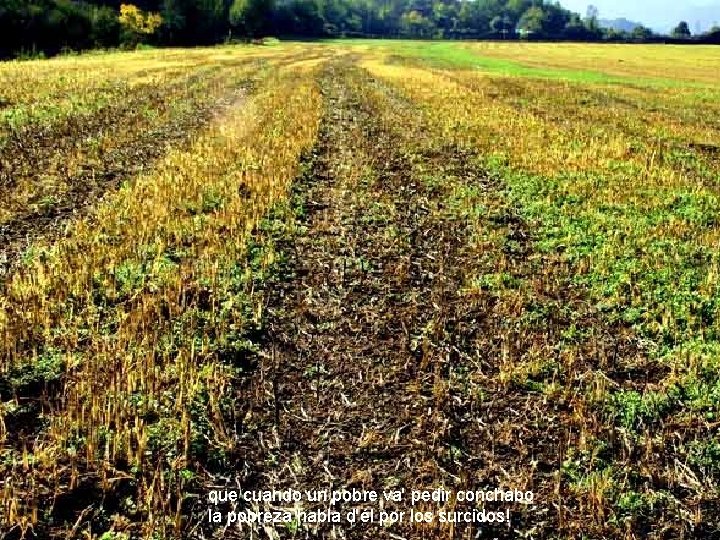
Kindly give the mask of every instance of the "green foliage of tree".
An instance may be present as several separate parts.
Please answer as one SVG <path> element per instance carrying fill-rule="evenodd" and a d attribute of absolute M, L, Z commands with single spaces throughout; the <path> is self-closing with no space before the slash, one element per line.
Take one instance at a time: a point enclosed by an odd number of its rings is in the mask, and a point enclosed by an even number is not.
<path fill-rule="evenodd" d="M 245 35 L 253 37 L 257 37 L 266 29 L 274 7 L 272 0 L 234 0 L 229 12 L 229 17 L 231 25 Z"/>
<path fill-rule="evenodd" d="M 643 26 L 637 26 L 631 33 L 631 37 L 636 40 L 645 40 L 651 38 L 653 35 L 652 31 L 648 28 Z"/>
<path fill-rule="evenodd" d="M 431 37 L 435 28 L 435 26 L 431 20 L 420 12 L 415 10 L 413 10 L 401 16 L 401 27 L 403 35 L 411 37 Z"/>
<path fill-rule="evenodd" d="M 674 28 L 672 32 L 672 36 L 678 38 L 688 38 L 692 35 L 688 23 L 685 21 L 680 21 L 678 25 Z"/>
<path fill-rule="evenodd" d="M 537 6 L 533 6 L 525 11 L 520 18 L 518 25 L 519 30 L 524 34 L 538 34 L 543 32 L 545 24 L 545 20 L 546 14 L 543 9 Z"/>
<path fill-rule="evenodd" d="M 707 43 L 720 44 L 720 27 L 714 25 L 710 30 L 701 36 L 702 40 Z"/>
<path fill-rule="evenodd" d="M 643 41 L 654 37 L 648 28 L 637 28 L 631 33 L 617 32 L 599 27 L 597 9 L 590 5 L 585 17 L 567 10 L 554 0 L 134 0 L 133 4 L 144 13 L 157 13 L 162 23 L 152 37 L 155 43 L 185 45 L 217 43 L 230 37 L 248 39 L 265 35 L 277 35 L 301 37 L 351 36 L 388 37 L 502 39 L 540 39 L 596 41 L 605 39 Z M 117 46 L 127 33 L 118 22 L 121 0 L 0 0 L 0 58 L 23 52 L 54 54 L 65 48 L 78 49 Z M 689 37 L 687 25 L 677 26 L 674 36 Z M 712 34 L 706 34 L 706 40 L 715 39 Z"/>
<path fill-rule="evenodd" d="M 90 39 L 94 47 L 111 47 L 117 44 L 120 38 L 120 25 L 119 20 L 115 11 L 109 7 L 100 5 L 98 6 L 92 5 L 89 10 L 90 34 Z"/>
<path fill-rule="evenodd" d="M 144 42 L 156 33 L 162 24 L 162 19 L 159 13 L 149 12 L 144 12 L 133 4 L 122 4 L 120 7 L 120 14 L 118 18 L 121 28 L 121 40 L 124 45 L 134 46 Z"/>
<path fill-rule="evenodd" d="M 186 23 L 185 11 L 183 9 L 182 0 L 163 0 L 160 11 L 163 21 L 163 25 L 161 31 L 166 42 L 170 43 L 174 43 L 185 27 Z"/>

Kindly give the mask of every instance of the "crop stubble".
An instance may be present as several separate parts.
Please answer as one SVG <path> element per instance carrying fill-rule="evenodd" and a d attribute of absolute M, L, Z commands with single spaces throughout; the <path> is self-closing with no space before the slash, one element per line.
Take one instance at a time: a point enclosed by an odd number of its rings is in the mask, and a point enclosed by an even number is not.
<path fill-rule="evenodd" d="M 21 350 L 37 356 L 54 343 L 74 342 L 83 352 L 110 354 L 115 366 L 161 369 L 163 389 L 177 380 L 172 363 L 178 362 L 180 388 L 190 379 L 180 421 L 168 423 L 167 436 L 180 438 L 159 448 L 178 453 L 134 493 L 125 457 L 104 465 L 102 491 L 94 471 L 80 484 L 63 469 L 51 513 L 56 521 L 76 522 L 71 537 L 98 515 L 93 499 L 114 491 L 103 504 L 119 514 L 115 526 L 149 535 L 166 518 L 161 530 L 192 537 L 244 536 L 248 532 L 218 531 L 194 523 L 203 513 L 203 486 L 225 482 L 258 488 L 381 487 L 474 489 L 501 486 L 534 491 L 537 503 L 530 507 L 513 507 L 511 529 L 491 529 L 494 537 L 553 537 L 645 535 L 711 537 L 718 515 L 712 499 L 673 481 L 671 467 L 680 467 L 682 445 L 653 443 L 642 448 L 615 426 L 606 409 L 607 389 L 644 392 L 657 388 L 671 369 L 653 359 L 631 327 L 601 314 L 574 277 L 581 269 L 558 252 L 536 249 L 537 232 L 514 205 L 505 180 L 489 168 L 472 122 L 439 107 L 468 108 L 487 100 L 489 117 L 529 112 L 533 130 L 547 125 L 563 136 L 570 130 L 559 112 L 526 103 L 537 82 L 475 80 L 474 75 L 413 68 L 413 76 L 438 83 L 447 99 L 469 92 L 467 102 L 438 103 L 440 98 L 370 61 L 369 72 L 354 65 L 361 59 L 341 50 L 274 58 L 274 66 L 286 76 L 261 85 L 272 99 L 255 134 L 232 141 L 260 141 L 251 158 L 228 151 L 216 166 L 234 166 L 227 160 L 244 159 L 242 175 L 258 175 L 262 182 L 232 187 L 232 178 L 219 183 L 221 194 L 231 188 L 236 224 L 212 198 L 207 208 L 187 200 L 189 216 L 209 218 L 210 238 L 160 228 L 154 244 L 175 281 L 160 285 L 160 293 L 148 288 L 87 299 L 90 314 L 98 301 L 111 325 L 96 323 L 97 337 L 65 323 L 77 337 L 47 339 L 47 327 L 23 329 L 21 319 L 6 321 L 21 340 L 5 351 L 12 362 Z M 81 206 L 89 207 L 137 161 L 148 168 L 167 151 L 155 141 L 158 133 L 180 146 L 209 120 L 223 119 L 225 108 L 241 103 L 202 93 L 183 97 L 188 109 L 143 135 L 143 124 L 87 170 L 68 176 L 65 197 L 50 209 L 21 211 L 2 226 L 11 246 L 4 265 L 9 268 L 19 258 L 26 238 L 42 236 Z M 315 84 L 323 91 L 323 114 L 320 132 L 295 186 L 292 225 L 276 245 L 226 249 L 253 278 L 226 285 L 222 281 L 236 270 L 219 240 L 232 229 L 234 246 L 257 234 L 262 215 L 287 196 L 285 186 L 301 149 L 313 137 L 311 125 L 297 144 L 283 126 L 299 128 L 300 100 L 288 98 L 288 73 L 302 65 L 303 94 L 314 103 Z M 91 417 L 124 419 L 128 462 L 156 418 L 152 406 L 109 406 L 113 393 L 100 392 L 109 413 Z M 676 499 L 612 522 L 618 502 L 608 500 L 620 479 L 631 493 L 664 488 Z M 40 392 L 54 404 L 72 379 L 73 421 L 82 421 L 88 389 L 81 385 L 82 370 L 45 387 L 18 387 L 22 393 Z M 7 443 L 16 457 L 33 437 L 42 437 L 42 424 L 35 425 L 31 414 L 6 416 Z M 33 142 L 19 171 L 33 181 L 29 162 L 49 163 L 78 142 L 71 128 L 59 149 Z M 408 538 L 469 538 L 479 531 L 473 526 L 392 529 Z M 385 529 L 361 526 L 332 532 L 329 526 L 306 532 L 312 537 L 383 538 Z M 154 353 L 134 363 L 120 358 L 100 332 L 111 334 L 123 328 L 126 346 Z M 602 111 L 607 137 L 642 136 L 638 126 Z M 106 379 L 101 365 L 86 372 L 93 381 L 109 381 L 124 399 L 134 399 L 137 383 Z M 176 248 L 196 250 L 206 258 L 219 257 L 221 269 L 195 268 Z M 94 133 L 136 116 L 131 101 L 123 113 L 82 129 Z M 191 448 L 198 429 L 218 454 L 212 464 Z M 120 497 L 148 496 L 150 515 L 120 507 Z M 666 440 L 693 436 L 686 424 L 661 426 Z M 158 353 L 177 329 L 195 334 Z M 137 103 L 151 102 L 162 109 L 164 92 L 148 96 L 139 91 Z M 546 163 L 528 161 L 535 149 L 530 142 L 528 156 L 513 157 L 534 171 Z M 688 145 L 712 163 L 714 145 Z M 149 332 L 151 344 L 129 336 L 134 331 Z M 241 345 L 225 343 L 243 325 Z M 597 90 L 588 89 L 577 101 L 598 99 Z M 124 310 L 131 315 L 132 325 L 113 319 Z M 514 142 L 517 134 L 499 131 L 491 135 Z M 246 252 L 259 254 L 259 262 L 241 262 Z M 282 179 L 272 168 L 279 151 Z M 192 481 L 177 481 L 175 475 L 192 473 Z M 228 378 L 225 363 L 242 373 Z M 102 264 L 115 264 L 110 247 Z M 555 154 L 551 167 L 561 167 L 562 157 Z M 25 298 L 16 292 L 13 300 L 18 308 Z M 182 488 L 198 502 L 183 501 Z M 149 331 L 152 317 L 157 317 L 159 328 Z M 26 281 L 32 285 L 32 270 L 24 270 Z M 26 297 L 45 310 L 41 298 Z M 312 110 L 302 120 L 312 125 Z"/>

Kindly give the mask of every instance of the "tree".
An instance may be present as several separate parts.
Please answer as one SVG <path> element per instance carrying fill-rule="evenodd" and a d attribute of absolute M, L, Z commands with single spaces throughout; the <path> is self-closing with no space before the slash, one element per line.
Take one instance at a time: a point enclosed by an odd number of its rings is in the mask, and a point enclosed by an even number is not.
<path fill-rule="evenodd" d="M 567 39 L 576 40 L 581 40 L 586 38 L 588 32 L 586 27 L 578 14 L 574 13 L 565 25 L 563 30 L 563 34 Z"/>
<path fill-rule="evenodd" d="M 459 25 L 463 33 L 472 35 L 485 34 L 490 30 L 490 23 L 491 17 L 488 11 L 480 1 L 468 1 L 462 2 L 458 16 L 459 21 Z"/>
<path fill-rule="evenodd" d="M 178 35 L 183 33 L 186 23 L 185 15 L 182 8 L 183 6 L 176 0 L 163 0 L 162 4 L 161 15 L 163 19 L 163 26 L 162 30 L 166 38 L 169 43 L 175 43 Z"/>
<path fill-rule="evenodd" d="M 192 8 L 186 18 L 186 33 L 189 32 L 189 36 L 192 43 L 211 43 L 223 38 L 227 33 L 229 26 L 229 13 L 230 1 L 226 4 L 225 0 L 185 0 Z M 267 12 L 267 17 L 271 12 Z"/>
<path fill-rule="evenodd" d="M 553 37 L 561 37 L 567 24 L 570 21 L 572 13 L 557 3 L 551 4 L 544 4 L 543 7 L 544 14 L 543 29 L 546 36 Z"/>
<path fill-rule="evenodd" d="M 680 21 L 678 25 L 674 28 L 672 32 L 672 36 L 678 38 L 683 38 L 685 39 L 691 37 L 691 32 L 688 23 L 685 21 Z"/>
<path fill-rule="evenodd" d="M 597 9 L 590 5 L 585 18 L 564 8 L 556 0 L 0 0 L 0 58 L 24 53 L 35 54 L 55 54 L 66 48 L 77 50 L 94 46 L 111 47 L 123 43 L 131 45 L 150 40 L 160 44 L 188 45 L 217 43 L 227 38 L 231 30 L 242 36 L 252 37 L 274 33 L 285 36 L 319 37 L 328 35 L 445 37 L 506 38 L 528 37 L 596 41 L 604 38 L 645 40 L 652 35 L 648 29 L 640 29 L 634 34 L 614 34 L 599 27 Z M 702 35 L 702 42 L 720 42 L 720 35 L 711 33 Z M 684 28 L 678 28 L 676 35 L 687 36 Z"/>
<path fill-rule="evenodd" d="M 507 15 L 509 15 L 513 22 L 517 22 L 521 18 L 522 14 L 534 6 L 540 8 L 542 7 L 536 4 L 538 3 L 531 0 L 508 0 L 504 10 Z"/>
<path fill-rule="evenodd" d="M 504 38 L 510 31 L 512 27 L 512 22 L 507 15 L 502 16 L 497 15 L 491 19 L 490 24 L 490 28 L 493 33 L 498 34 L 502 34 Z"/>
<path fill-rule="evenodd" d="M 109 47 L 118 43 L 120 35 L 120 24 L 114 10 L 106 6 L 90 6 L 90 17 L 91 29 L 90 36 L 93 46 L 98 47 Z"/>
<path fill-rule="evenodd" d="M 322 13 L 322 6 L 319 0 L 290 0 L 279 3 L 274 12 L 273 21 L 278 31 L 282 34 L 288 35 L 323 36 L 325 22 Z"/>
<path fill-rule="evenodd" d="M 631 34 L 632 38 L 637 40 L 644 41 L 652 37 L 654 32 L 648 28 L 641 25 L 632 30 Z"/>
<path fill-rule="evenodd" d="M 544 11 L 539 6 L 533 6 L 523 13 L 518 23 L 518 28 L 523 35 L 542 34 L 544 29 L 545 15 Z"/>
<path fill-rule="evenodd" d="M 458 15 L 456 6 L 452 3 L 439 1 L 436 0 L 432 6 L 432 18 L 443 36 L 447 36 L 450 35 L 456 31 L 458 26 Z"/>
<path fill-rule="evenodd" d="M 261 33 L 267 29 L 267 24 L 274 7 L 272 0 L 234 0 L 229 13 L 229 17 L 231 25 L 238 29 L 245 35 L 251 37 L 258 37 Z"/>
<path fill-rule="evenodd" d="M 703 35 L 703 39 L 708 43 L 720 44 L 720 27 L 714 25 L 707 33 Z"/>
<path fill-rule="evenodd" d="M 162 24 L 162 18 L 159 13 L 149 12 L 144 12 L 136 6 L 132 4 L 121 4 L 120 9 L 119 22 L 123 30 L 123 40 L 126 44 L 135 45 L 155 33 Z"/>
<path fill-rule="evenodd" d="M 414 10 L 403 15 L 401 19 L 401 27 L 407 35 L 418 37 L 430 37 L 435 27 L 431 20 L 420 13 L 420 12 Z"/>
<path fill-rule="evenodd" d="M 331 35 L 340 35 L 344 33 L 350 18 L 349 6 L 344 2 L 340 0 L 326 0 L 322 6 L 322 16 L 324 20 L 324 33 Z"/>

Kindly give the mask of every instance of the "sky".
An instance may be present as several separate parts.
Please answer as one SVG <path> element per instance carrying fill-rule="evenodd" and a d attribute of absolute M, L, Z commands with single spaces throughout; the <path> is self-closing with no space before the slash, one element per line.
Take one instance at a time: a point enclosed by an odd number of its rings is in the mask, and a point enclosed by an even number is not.
<path fill-rule="evenodd" d="M 630 20 L 642 23 L 657 31 L 665 31 L 673 27 L 681 20 L 686 20 L 689 24 L 691 31 L 695 31 L 696 21 L 700 21 L 703 32 L 715 23 L 720 24 L 720 2 L 716 0 L 700 0 L 687 2 L 675 0 L 560 0 L 561 5 L 584 16 L 589 3 L 598 7 L 600 18 L 609 19 L 624 17 Z"/>

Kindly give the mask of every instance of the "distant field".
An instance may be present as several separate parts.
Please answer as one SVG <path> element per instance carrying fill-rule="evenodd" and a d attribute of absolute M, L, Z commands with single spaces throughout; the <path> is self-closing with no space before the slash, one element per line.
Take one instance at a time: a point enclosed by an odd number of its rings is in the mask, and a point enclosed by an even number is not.
<path fill-rule="evenodd" d="M 47 60 L 0 63 L 0 529 L 0 538 L 155 539 L 186 538 L 474 538 L 481 528 L 493 538 L 720 538 L 720 48 L 695 46 L 379 41 L 355 40 L 81 55 Z M 535 492 L 533 505 L 513 505 L 511 527 L 444 524 L 340 527 L 302 525 L 222 529 L 203 521 L 208 488 L 239 485 L 247 489 L 382 488 L 522 489 Z M 471 504 L 451 500 L 445 509 L 469 509 Z"/>

